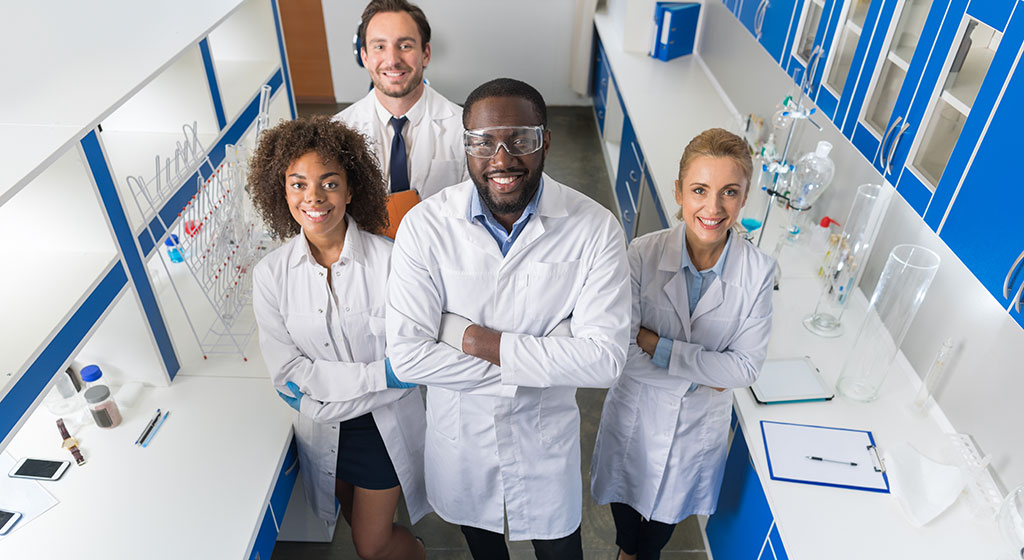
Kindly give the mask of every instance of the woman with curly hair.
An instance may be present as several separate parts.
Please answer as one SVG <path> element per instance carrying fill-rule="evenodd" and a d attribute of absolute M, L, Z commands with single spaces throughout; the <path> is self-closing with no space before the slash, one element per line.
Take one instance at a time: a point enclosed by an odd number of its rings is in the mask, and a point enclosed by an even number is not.
<path fill-rule="evenodd" d="M 424 559 L 426 550 L 407 528 L 392 523 L 400 494 L 403 490 L 413 524 L 429 511 L 423 481 L 424 406 L 419 391 L 397 379 L 385 354 L 385 285 L 390 267 L 391 241 L 377 234 L 387 226 L 385 183 L 375 158 L 362 135 L 325 117 L 285 122 L 263 133 L 251 161 L 248 188 L 256 208 L 275 239 L 290 239 L 263 259 L 254 269 L 254 306 L 261 349 L 274 384 L 283 400 L 296 410 L 295 431 L 307 498 L 318 517 L 332 523 L 337 517 L 336 500 L 351 529 L 357 553 L 362 558 Z"/>

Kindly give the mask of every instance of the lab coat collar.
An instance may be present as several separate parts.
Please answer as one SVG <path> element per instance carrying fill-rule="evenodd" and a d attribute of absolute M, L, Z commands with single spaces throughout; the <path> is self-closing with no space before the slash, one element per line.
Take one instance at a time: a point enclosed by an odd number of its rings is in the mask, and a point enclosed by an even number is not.
<path fill-rule="evenodd" d="M 357 223 L 350 215 L 346 214 L 346 230 L 345 243 L 338 260 L 348 260 L 361 265 L 365 265 L 365 254 L 362 237 L 366 234 L 359 228 Z M 310 251 L 308 242 L 301 230 L 290 242 L 289 266 L 296 267 L 308 263 L 320 266 Z"/>
<path fill-rule="evenodd" d="M 721 273 L 718 278 L 728 285 L 739 285 L 742 275 L 742 270 L 747 241 L 743 240 L 734 229 L 730 234 L 729 247 Z M 659 270 L 669 272 L 678 272 L 681 276 L 682 256 L 681 252 L 684 245 L 685 223 L 680 223 L 673 227 L 672 233 L 667 241 L 667 245 L 664 249 L 658 266 Z"/>

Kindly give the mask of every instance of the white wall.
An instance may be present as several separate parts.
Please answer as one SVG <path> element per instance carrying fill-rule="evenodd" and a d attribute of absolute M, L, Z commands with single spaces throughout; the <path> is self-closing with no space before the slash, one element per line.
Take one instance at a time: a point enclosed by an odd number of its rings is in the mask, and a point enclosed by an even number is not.
<path fill-rule="evenodd" d="M 950 336 L 954 342 L 954 355 L 935 394 L 942 409 L 959 432 L 973 434 L 983 453 L 989 454 L 1002 483 L 1010 488 L 1024 483 L 1024 448 L 1018 428 L 1024 424 L 1024 375 L 1020 375 L 1024 352 L 1024 332 L 964 265 L 901 197 L 895 195 L 860 284 L 869 298 L 890 250 L 899 243 L 915 243 L 936 251 L 942 259 L 941 267 L 901 348 L 919 375 L 926 374 L 943 340 Z M 794 88 L 792 81 L 720 2 L 711 1 L 702 6 L 704 23 L 699 52 L 739 112 L 771 116 L 776 104 Z M 837 170 L 835 181 L 813 210 L 817 217 L 827 214 L 842 221 L 848 211 L 857 186 L 867 182 L 882 183 L 882 178 L 825 116 L 816 119 L 825 129 L 819 133 L 808 126 L 797 143 L 796 153 L 808 152 L 818 140 L 829 140 L 835 147 L 832 154 Z"/>
<path fill-rule="evenodd" d="M 568 0 L 460 0 L 413 0 L 426 14 L 432 29 L 432 60 L 424 75 L 436 90 L 460 105 L 474 88 L 493 78 L 508 77 L 523 80 L 539 90 L 549 105 L 588 105 L 590 100 L 571 91 L 569 75 L 576 2 Z M 335 95 L 337 102 L 353 102 L 366 94 L 370 82 L 366 70 L 356 65 L 352 49 L 352 42 L 365 2 L 352 0 L 323 0 L 323 8 Z"/>

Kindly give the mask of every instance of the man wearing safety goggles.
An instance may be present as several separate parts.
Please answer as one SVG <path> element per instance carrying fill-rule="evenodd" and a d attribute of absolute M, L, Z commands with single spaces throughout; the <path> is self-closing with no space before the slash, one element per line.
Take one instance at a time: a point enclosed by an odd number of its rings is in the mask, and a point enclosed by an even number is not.
<path fill-rule="evenodd" d="M 425 444 L 425 476 L 429 503 L 444 520 L 460 525 L 475 559 L 508 558 L 503 532 L 507 521 L 510 540 L 532 540 L 538 558 L 582 559 L 579 413 L 574 396 L 577 387 L 607 387 L 618 377 L 624 363 L 629 336 L 630 286 L 622 229 L 611 213 L 590 199 L 542 173 L 551 138 L 546 128 L 546 106 L 539 92 L 523 82 L 501 78 L 482 85 L 469 95 L 464 106 L 464 141 L 470 180 L 448 188 L 409 211 L 395 241 L 388 289 L 387 334 L 391 364 L 401 380 L 427 385 L 427 430 Z"/>

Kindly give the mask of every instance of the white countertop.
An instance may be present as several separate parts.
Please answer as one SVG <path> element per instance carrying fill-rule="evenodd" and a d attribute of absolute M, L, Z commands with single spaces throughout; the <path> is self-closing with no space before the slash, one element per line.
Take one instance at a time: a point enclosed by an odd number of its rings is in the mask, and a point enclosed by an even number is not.
<path fill-rule="evenodd" d="M 72 430 L 88 463 L 81 467 L 73 463 L 59 481 L 40 483 L 60 501 L 56 506 L 0 539 L 0 557 L 7 559 L 122 558 L 180 559 L 193 558 L 242 559 L 264 514 L 266 501 L 277 479 L 291 430 L 292 411 L 275 395 L 266 376 L 249 378 L 197 377 L 181 375 L 167 388 L 147 387 L 132 408 L 122 408 L 123 424 L 107 431 L 91 424 Z M 53 416 L 42 406 L 35 411 L 6 449 L 16 458 L 26 457 L 71 460 L 71 455 L 60 447 L 61 441 Z M 132 445 L 158 407 L 172 412 L 146 449 Z"/>
<path fill-rule="evenodd" d="M 994 519 L 976 516 L 964 495 L 940 516 L 922 528 L 913 527 L 893 495 L 778 481 L 770 479 L 760 427 L 760 420 L 777 421 L 871 430 L 880 451 L 907 441 L 923 454 L 942 463 L 955 464 L 956 460 L 946 434 L 955 431 L 940 411 L 932 405 L 929 416 L 918 416 L 909 407 L 921 385 L 919 379 L 901 352 L 895 361 L 876 401 L 864 404 L 837 395 L 832 401 L 776 405 L 759 405 L 748 390 L 734 391 L 735 407 L 754 464 L 789 557 L 794 560 L 825 558 L 998 558 L 1001 539 Z M 769 347 L 769 359 L 808 355 L 829 383 L 834 386 L 868 307 L 866 297 L 857 289 L 843 317 L 844 335 L 830 339 L 815 336 L 802 325 L 802 319 L 813 312 L 822 285 L 812 272 L 816 256 L 806 247 L 786 247 L 782 252 L 783 277 L 774 298 L 773 332 Z M 769 240 L 768 230 L 763 246 L 772 247 Z"/>
<path fill-rule="evenodd" d="M 665 62 L 643 54 L 628 53 L 622 50 L 623 39 L 607 13 L 597 12 L 594 17 L 618 91 L 632 124 L 663 208 L 675 209 L 674 182 L 678 174 L 679 161 L 684 148 L 694 136 L 707 129 L 717 127 L 732 130 L 736 121 L 732 111 L 696 56 L 684 56 Z M 674 212 L 665 211 L 671 223 L 675 223 Z"/>

